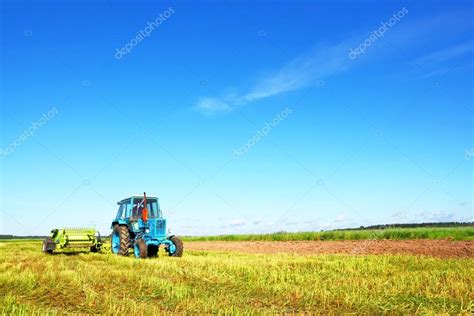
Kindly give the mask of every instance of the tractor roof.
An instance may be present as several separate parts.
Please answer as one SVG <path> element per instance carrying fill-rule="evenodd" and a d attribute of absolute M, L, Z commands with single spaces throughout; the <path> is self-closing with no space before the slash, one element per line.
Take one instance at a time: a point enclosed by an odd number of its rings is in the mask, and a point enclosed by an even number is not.
<path fill-rule="evenodd" d="M 118 203 L 120 203 L 124 202 L 133 198 L 138 199 L 143 199 L 143 195 L 137 195 L 133 196 L 123 199 Z M 150 200 L 154 199 L 158 200 L 158 197 L 151 196 L 147 196 L 147 200 Z"/>

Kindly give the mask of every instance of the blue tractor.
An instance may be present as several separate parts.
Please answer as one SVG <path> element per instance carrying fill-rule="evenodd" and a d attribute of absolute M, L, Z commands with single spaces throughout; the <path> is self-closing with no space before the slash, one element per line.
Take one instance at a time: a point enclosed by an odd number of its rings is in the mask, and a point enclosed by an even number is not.
<path fill-rule="evenodd" d="M 156 257 L 160 246 L 163 245 L 165 250 L 169 256 L 177 257 L 181 257 L 183 253 L 183 242 L 177 237 L 173 235 L 167 237 L 166 230 L 166 221 L 159 206 L 159 202 L 157 197 L 147 197 L 145 192 L 143 196 L 134 196 L 125 199 L 117 203 L 119 207 L 116 217 L 113 221 L 111 227 L 113 230 L 111 237 L 111 249 L 114 254 L 125 256 L 129 256 L 129 250 L 133 249 L 134 256 L 138 258 Z"/>

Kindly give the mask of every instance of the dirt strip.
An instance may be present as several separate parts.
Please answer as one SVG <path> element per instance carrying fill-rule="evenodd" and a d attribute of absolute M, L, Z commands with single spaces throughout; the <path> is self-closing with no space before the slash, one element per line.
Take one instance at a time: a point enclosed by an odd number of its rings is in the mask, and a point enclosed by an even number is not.
<path fill-rule="evenodd" d="M 206 251 L 233 251 L 247 253 L 291 253 L 311 255 L 318 254 L 401 254 L 426 255 L 444 258 L 470 258 L 474 257 L 474 241 L 429 240 L 350 240 L 346 241 L 253 241 L 245 241 L 241 242 L 227 241 L 193 242 L 185 242 L 185 250 Z"/>

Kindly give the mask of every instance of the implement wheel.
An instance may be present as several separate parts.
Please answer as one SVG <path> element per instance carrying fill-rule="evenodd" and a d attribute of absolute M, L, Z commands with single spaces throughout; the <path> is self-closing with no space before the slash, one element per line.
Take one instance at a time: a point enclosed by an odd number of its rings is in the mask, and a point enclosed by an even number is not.
<path fill-rule="evenodd" d="M 114 226 L 111 238 L 111 247 L 112 253 L 119 255 L 126 256 L 130 255 L 129 254 L 129 250 L 131 242 L 130 241 L 130 234 L 128 228 L 125 226 L 121 226 L 117 224 Z"/>
<path fill-rule="evenodd" d="M 134 253 L 136 258 L 147 258 L 148 254 L 148 248 L 145 241 L 142 239 L 137 239 L 134 244 Z"/>
<path fill-rule="evenodd" d="M 182 257 L 184 249 L 184 247 L 183 243 L 181 239 L 175 236 L 173 236 L 170 238 L 170 242 L 171 240 L 175 246 L 175 248 L 174 252 L 172 252 L 168 249 L 169 256 L 176 257 Z"/>
<path fill-rule="evenodd" d="M 52 254 L 54 249 L 55 249 L 56 245 L 53 241 L 51 237 L 49 237 L 44 240 L 43 239 L 42 249 L 43 253 L 45 253 Z"/>

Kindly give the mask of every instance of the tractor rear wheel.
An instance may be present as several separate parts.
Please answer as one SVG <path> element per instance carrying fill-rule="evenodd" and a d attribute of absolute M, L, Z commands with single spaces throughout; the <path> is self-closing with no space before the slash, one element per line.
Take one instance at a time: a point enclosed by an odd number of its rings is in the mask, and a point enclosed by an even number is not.
<path fill-rule="evenodd" d="M 148 248 L 146 244 L 145 240 L 141 239 L 137 239 L 134 244 L 134 251 L 135 257 L 140 258 L 147 258 L 148 254 Z"/>
<path fill-rule="evenodd" d="M 128 256 L 129 254 L 129 249 L 131 245 L 129 229 L 125 226 L 121 226 L 117 224 L 114 227 L 112 234 L 111 243 L 112 252 L 116 254 L 124 256 Z"/>
<path fill-rule="evenodd" d="M 184 249 L 184 247 L 183 243 L 181 239 L 175 236 L 174 236 L 169 239 L 173 242 L 174 246 L 175 244 L 175 249 L 174 253 L 169 253 L 170 256 L 175 257 L 182 257 Z"/>

